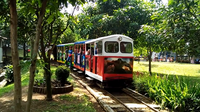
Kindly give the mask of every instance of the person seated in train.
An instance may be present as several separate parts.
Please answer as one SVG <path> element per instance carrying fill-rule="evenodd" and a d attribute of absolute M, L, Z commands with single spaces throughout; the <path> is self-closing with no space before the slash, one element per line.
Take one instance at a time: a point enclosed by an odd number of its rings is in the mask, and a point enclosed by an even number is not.
<path fill-rule="evenodd" d="M 65 55 L 65 60 L 67 60 L 68 54 L 68 48 L 66 46 Z"/>
<path fill-rule="evenodd" d="M 64 52 L 65 51 L 61 51 L 61 60 L 64 61 L 64 54 L 63 56 Z"/>
<path fill-rule="evenodd" d="M 57 59 L 60 60 L 60 52 L 59 54 L 60 51 L 58 49 L 57 55 Z"/>
<path fill-rule="evenodd" d="M 74 64 L 76 64 L 77 60 L 77 50 L 75 45 L 74 50 Z"/>
<path fill-rule="evenodd" d="M 77 64 L 81 65 L 79 64 L 81 64 L 81 56 L 82 52 L 81 45 L 78 51 L 77 49 Z"/>
<path fill-rule="evenodd" d="M 96 42 L 95 50 L 95 54 L 99 53 L 98 52 L 97 44 Z"/>
<path fill-rule="evenodd" d="M 68 56 L 66 61 L 70 63 L 70 67 L 71 66 L 71 62 L 72 54 L 72 49 L 70 45 L 68 52 Z"/>
<path fill-rule="evenodd" d="M 81 66 L 84 66 L 85 64 L 85 51 L 83 49 L 81 57 Z"/>
<path fill-rule="evenodd" d="M 89 48 L 86 52 L 86 55 L 90 55 L 90 50 Z"/>
<path fill-rule="evenodd" d="M 98 54 L 98 48 L 96 46 L 95 50 L 95 54 Z"/>
<path fill-rule="evenodd" d="M 93 69 L 93 60 L 94 52 L 94 48 L 92 47 L 90 51 L 91 51 L 91 55 L 90 53 L 91 57 L 91 69 Z"/>

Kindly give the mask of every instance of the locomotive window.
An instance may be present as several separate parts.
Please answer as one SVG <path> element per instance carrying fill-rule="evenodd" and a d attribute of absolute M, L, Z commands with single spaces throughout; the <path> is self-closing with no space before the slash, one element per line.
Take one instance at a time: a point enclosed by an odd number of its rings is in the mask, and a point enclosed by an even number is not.
<path fill-rule="evenodd" d="M 132 43 L 130 42 L 121 42 L 120 45 L 120 51 L 123 53 L 132 53 Z"/>
<path fill-rule="evenodd" d="M 99 41 L 97 44 L 97 54 L 101 54 L 102 52 L 102 41 Z"/>
<path fill-rule="evenodd" d="M 119 47 L 118 42 L 111 41 L 107 41 L 106 43 L 105 41 L 105 52 L 110 53 L 115 53 L 119 52 Z"/>

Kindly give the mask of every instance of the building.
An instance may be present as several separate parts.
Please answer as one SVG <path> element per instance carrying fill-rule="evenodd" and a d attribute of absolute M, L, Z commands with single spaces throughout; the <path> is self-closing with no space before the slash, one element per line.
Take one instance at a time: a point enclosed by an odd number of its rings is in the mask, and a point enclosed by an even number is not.
<path fill-rule="evenodd" d="M 8 39 L 5 37 L 0 36 L 0 67 L 3 66 L 3 52 L 2 45 L 3 43 L 2 44 L 3 40 Z"/>

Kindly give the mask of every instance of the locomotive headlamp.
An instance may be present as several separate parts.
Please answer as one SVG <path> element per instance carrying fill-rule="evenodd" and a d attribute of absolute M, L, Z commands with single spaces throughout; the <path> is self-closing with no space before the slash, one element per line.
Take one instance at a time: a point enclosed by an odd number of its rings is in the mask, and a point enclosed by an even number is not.
<path fill-rule="evenodd" d="M 122 37 L 119 37 L 118 40 L 121 41 L 122 39 Z"/>

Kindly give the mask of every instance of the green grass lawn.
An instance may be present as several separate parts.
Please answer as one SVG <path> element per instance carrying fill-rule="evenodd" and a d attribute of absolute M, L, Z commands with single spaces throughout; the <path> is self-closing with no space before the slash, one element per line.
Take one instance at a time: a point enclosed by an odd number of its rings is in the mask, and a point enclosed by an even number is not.
<path fill-rule="evenodd" d="M 167 62 L 152 62 L 152 72 L 156 73 L 165 74 L 177 75 L 188 76 L 200 76 L 200 64 L 179 63 Z M 149 66 L 148 62 L 144 62 L 142 61 L 138 63 L 138 61 L 135 61 L 134 64 L 133 71 L 137 71 L 144 72 L 144 71 L 148 72 L 149 68 Z"/>
<path fill-rule="evenodd" d="M 19 55 L 19 57 L 24 57 L 24 50 L 22 49 L 18 49 Z M 7 48 L 3 49 L 6 50 L 6 54 L 7 56 L 11 56 L 11 48 Z M 28 56 L 30 56 L 30 52 L 29 51 Z M 4 50 L 4 52 L 5 52 L 5 51 Z"/>
<path fill-rule="evenodd" d="M 36 111 L 36 112 L 40 111 L 41 112 L 65 112 L 66 110 L 70 112 L 83 112 L 81 111 L 90 112 L 94 112 L 96 111 L 92 102 L 91 101 L 89 95 L 88 97 L 86 93 L 82 93 L 84 92 L 82 91 L 86 89 L 81 89 L 79 85 L 78 87 L 77 85 L 71 76 L 68 77 L 70 78 L 66 79 L 71 82 L 73 84 L 74 88 L 73 92 L 68 93 L 59 95 L 53 98 L 56 99 L 51 102 L 41 103 L 46 101 L 41 100 L 33 100 L 32 103 L 33 107 L 36 106 L 41 106 L 42 108 L 33 108 L 31 109 Z M 30 62 L 24 62 L 26 63 L 22 63 L 21 75 L 22 87 L 27 86 L 29 83 L 29 72 Z M 5 94 L 11 92 L 13 92 L 14 86 L 14 84 L 10 84 L 2 88 L 0 88 L 0 97 L 1 97 Z M 35 74 L 35 79 L 43 79 L 44 70 L 43 69 L 41 65 L 37 65 L 40 67 L 37 67 L 38 73 Z M 52 80 L 56 79 L 55 72 L 57 68 L 58 67 L 52 66 L 51 67 L 52 76 L 51 78 Z M 5 103 L 0 102 L 2 104 L 0 105 L 5 105 L 12 106 L 12 103 L 3 102 Z M 22 103 L 23 104 L 22 107 L 26 105 Z M 2 109 L 6 109 L 7 111 L 7 107 Z M 11 97 L 13 97 L 12 95 Z M 74 93 L 76 94 L 73 94 Z"/>
<path fill-rule="evenodd" d="M 26 63 L 24 66 L 24 68 L 22 68 L 21 73 L 21 80 L 22 86 L 27 86 L 29 83 L 29 74 L 30 76 L 29 71 L 29 63 Z M 14 84 L 10 84 L 2 88 L 0 88 L 0 97 L 4 94 L 9 92 L 13 90 L 14 88 Z M 35 78 L 33 79 L 43 79 L 43 75 L 44 71 L 42 67 L 37 67 L 38 71 L 39 71 L 38 74 L 35 74 Z M 52 75 L 51 79 L 53 80 L 56 79 L 55 72 L 57 67 L 53 66 L 51 66 L 51 70 L 53 75 Z M 72 79 L 72 78 L 70 75 L 68 79 L 70 82 Z"/>

